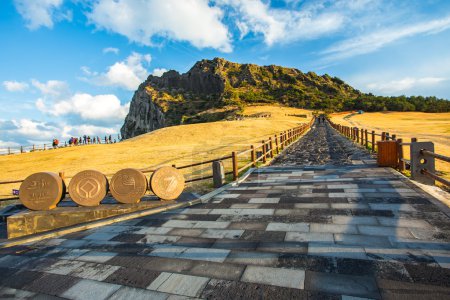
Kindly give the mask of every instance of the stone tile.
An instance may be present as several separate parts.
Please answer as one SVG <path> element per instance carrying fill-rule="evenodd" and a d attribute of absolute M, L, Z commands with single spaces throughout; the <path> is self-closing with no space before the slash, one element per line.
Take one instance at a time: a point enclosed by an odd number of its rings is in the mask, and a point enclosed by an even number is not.
<path fill-rule="evenodd" d="M 257 209 L 261 207 L 261 204 L 247 203 L 242 203 L 238 204 L 235 204 L 231 205 L 230 209 L 240 209 L 244 208 Z"/>
<path fill-rule="evenodd" d="M 230 252 L 230 250 L 211 248 L 188 248 L 179 255 L 176 257 L 179 258 L 194 260 L 199 260 L 217 262 L 223 262 L 226 258 Z"/>
<path fill-rule="evenodd" d="M 285 253 L 301 253 L 306 254 L 308 250 L 308 246 L 307 243 L 292 241 L 288 241 L 286 242 L 262 242 L 258 245 L 257 250 L 260 251 L 264 252 Z"/>
<path fill-rule="evenodd" d="M 361 246 L 366 248 L 371 247 L 391 247 L 391 244 L 388 238 L 384 236 L 373 236 L 354 234 L 334 234 L 334 239 L 336 244 L 351 245 Z"/>
<path fill-rule="evenodd" d="M 55 295 L 53 296 L 59 295 L 77 283 L 79 279 L 69 276 L 60 275 L 52 274 L 44 274 L 44 275 L 26 285 L 25 289 L 33 292 L 42 294 Z"/>
<path fill-rule="evenodd" d="M 194 265 L 199 263 L 191 260 L 172 258 L 160 257 L 151 257 L 151 259 L 145 262 L 145 268 L 151 270 L 156 271 L 167 272 L 184 273 L 189 271 Z"/>
<path fill-rule="evenodd" d="M 346 258 L 363 259 L 367 259 L 367 255 L 362 247 L 350 246 L 330 244 L 311 242 L 308 247 L 308 254 L 311 255 L 323 256 L 338 257 Z"/>
<path fill-rule="evenodd" d="M 0 267 L 5 268 L 18 268 L 23 265 L 25 265 L 31 261 L 32 261 L 32 258 L 28 257 L 25 256 L 25 257 L 13 255 L 7 255 L 3 257 L 0 257 Z"/>
<path fill-rule="evenodd" d="M 230 224 L 230 222 L 216 221 L 198 221 L 197 224 L 195 224 L 193 228 L 200 228 L 217 229 L 223 229 L 227 228 Z"/>
<path fill-rule="evenodd" d="M 212 210 L 210 209 L 191 208 L 187 208 L 182 211 L 183 214 L 207 214 Z"/>
<path fill-rule="evenodd" d="M 239 264 L 250 265 L 273 266 L 277 265 L 278 258 L 278 254 L 272 253 L 268 253 L 248 251 L 242 252 L 244 251 L 231 251 L 231 252 L 226 260 L 226 262 Z"/>
<path fill-rule="evenodd" d="M 295 208 L 302 209 L 326 209 L 330 208 L 330 204 L 326 203 L 296 203 L 295 206 Z"/>
<path fill-rule="evenodd" d="M 280 198 L 252 198 L 247 202 L 253 204 L 271 203 L 278 203 L 280 200 Z"/>
<path fill-rule="evenodd" d="M 364 249 L 370 258 L 379 260 L 407 262 L 419 263 L 423 262 L 430 263 L 435 263 L 432 257 L 422 251 L 414 249 L 395 249 L 384 247 L 373 247 L 369 248 Z"/>
<path fill-rule="evenodd" d="M 407 238 L 413 238 L 412 234 L 411 233 L 408 229 L 409 228 L 397 227 L 378 226 L 362 225 L 357 225 L 358 229 L 358 230 L 361 234 L 368 235 L 392 236 L 396 237 Z"/>
<path fill-rule="evenodd" d="M 309 214 L 310 210 L 308 209 L 295 209 L 289 208 L 287 209 L 276 209 L 275 212 L 274 216 L 306 216 Z M 278 205 L 280 205 L 279 203 Z M 289 205 L 288 203 L 287 205 Z"/>
<path fill-rule="evenodd" d="M 91 263 L 86 263 L 70 272 L 69 275 L 85 279 L 89 279 L 93 280 L 102 281 L 119 269 L 120 267 L 111 265 Z"/>
<path fill-rule="evenodd" d="M 358 233 L 357 227 L 354 225 L 345 225 L 333 224 L 329 224 L 311 223 L 310 226 L 310 232 L 315 233 L 313 232 L 334 233 L 341 233 L 354 234 Z"/>
<path fill-rule="evenodd" d="M 321 291 L 330 293 L 361 297 L 379 299 L 380 297 L 375 279 L 373 277 L 363 276 L 356 276 L 315 272 L 307 271 L 306 273 L 305 288 L 311 290 Z"/>
<path fill-rule="evenodd" d="M 425 284 L 430 285 L 440 286 L 449 288 L 450 292 L 450 269 L 438 267 L 429 266 L 421 264 L 405 264 L 405 267 L 411 277 L 415 283 Z"/>
<path fill-rule="evenodd" d="M 214 209 L 210 212 L 213 214 L 226 215 L 273 215 L 274 213 L 274 209 Z"/>
<path fill-rule="evenodd" d="M 255 241 L 250 241 L 238 239 L 218 239 L 212 246 L 212 248 L 226 249 L 233 250 L 238 250 L 242 251 L 255 250 L 259 242 Z"/>
<path fill-rule="evenodd" d="M 32 292 L 19 289 L 16 289 L 8 287 L 0 287 L 0 299 L 32 299 L 36 294 Z"/>
<path fill-rule="evenodd" d="M 141 300 L 145 300 L 149 299 L 154 300 L 165 300 L 167 299 L 169 295 L 165 293 L 162 293 L 143 289 L 131 287 L 123 286 L 125 287 L 122 287 L 109 298 L 109 300 L 122 300 L 126 299 Z"/>
<path fill-rule="evenodd" d="M 414 238 L 422 240 L 428 240 L 430 239 L 435 235 L 439 233 L 437 230 L 433 229 L 426 229 L 410 227 L 408 229 L 411 233 Z M 405 236 L 404 238 L 410 238 L 406 236 Z"/>
<path fill-rule="evenodd" d="M 343 193 L 329 193 L 328 196 L 334 198 L 363 198 L 364 196 L 364 194 L 362 193 L 349 193 L 345 192 Z"/>
<path fill-rule="evenodd" d="M 138 234 L 126 233 L 122 233 L 113 238 L 112 241 L 115 241 L 123 243 L 135 243 L 145 237 L 145 234 Z"/>
<path fill-rule="evenodd" d="M 160 275 L 160 272 L 151 270 L 121 267 L 113 273 L 108 276 L 104 281 L 110 283 L 127 286 L 139 288 L 145 288 L 155 279 Z"/>
<path fill-rule="evenodd" d="M 235 230 L 217 229 L 207 229 L 199 236 L 206 238 L 212 238 L 223 239 L 221 238 L 234 239 L 239 238 L 244 232 L 244 230 L 240 230 L 234 229 Z"/>
<path fill-rule="evenodd" d="M 171 273 L 162 273 L 159 277 L 152 282 L 148 287 L 148 289 L 163 292 L 180 295 L 192 297 L 199 297 L 207 284 L 210 278 L 204 277 L 194 276 Z"/>
<path fill-rule="evenodd" d="M 82 261 L 100 263 L 104 263 L 111 259 L 112 258 L 117 255 L 117 253 L 109 252 L 103 252 L 91 251 L 84 254 L 75 259 Z"/>
<path fill-rule="evenodd" d="M 359 203 L 331 203 L 331 208 L 336 209 L 369 209 L 369 207 L 367 204 Z"/>
<path fill-rule="evenodd" d="M 273 241 L 271 242 L 280 241 L 284 241 L 286 233 L 287 232 L 281 231 L 265 231 L 251 230 L 247 230 L 242 234 L 241 239 L 251 241 Z"/>
<path fill-rule="evenodd" d="M 447 287 L 442 287 L 434 285 L 426 285 L 417 283 L 413 283 L 398 281 L 381 279 L 377 278 L 377 284 L 380 290 L 383 299 L 393 300 L 402 299 L 408 300 L 429 299 L 447 299 L 450 293 L 450 289 Z"/>
<path fill-rule="evenodd" d="M 239 280 L 244 270 L 245 266 L 241 265 L 238 265 L 222 263 L 209 262 L 201 261 L 203 262 L 196 263 L 190 271 L 189 269 L 189 274 L 199 276 L 213 278 L 231 280 Z"/>
<path fill-rule="evenodd" d="M 217 241 L 214 239 L 203 238 L 195 237 L 182 237 L 177 241 L 176 241 L 174 245 L 186 247 L 192 247 L 209 248 Z"/>
<path fill-rule="evenodd" d="M 241 280 L 245 282 L 259 283 L 291 288 L 302 289 L 304 288 L 305 275 L 305 271 L 301 270 L 297 270 L 277 268 L 266 267 L 252 266 L 248 266 L 242 276 Z"/>
<path fill-rule="evenodd" d="M 356 216 L 332 216 L 332 223 L 336 224 L 349 225 L 378 225 L 377 219 L 374 217 L 369 217 L 371 216 L 366 217 Z"/>
<path fill-rule="evenodd" d="M 267 223 L 263 222 L 232 222 L 228 228 L 231 229 L 251 230 L 265 230 L 267 226 Z"/>
<path fill-rule="evenodd" d="M 151 245 L 153 244 L 170 243 L 174 243 L 180 239 L 180 236 L 164 235 L 159 235 L 147 234 L 140 240 L 136 243 L 143 244 L 147 244 Z"/>
<path fill-rule="evenodd" d="M 121 287 L 121 286 L 113 284 L 91 280 L 84 279 L 80 281 L 60 295 L 65 298 L 78 300 L 93 299 L 99 299 L 97 300 L 107 299 Z"/>
<path fill-rule="evenodd" d="M 176 246 L 168 244 L 164 245 L 164 243 L 157 248 L 149 253 L 149 255 L 154 256 L 171 258 L 175 258 L 188 249 L 187 247 Z"/>
<path fill-rule="evenodd" d="M 177 236 L 183 236 L 196 237 L 200 235 L 204 232 L 204 229 L 190 229 L 178 228 L 174 228 L 170 231 L 170 235 Z"/>
<path fill-rule="evenodd" d="M 269 223 L 266 230 L 269 231 L 289 231 L 304 232 L 308 232 L 309 230 L 309 224 L 305 223 Z"/>
<path fill-rule="evenodd" d="M 389 204 L 373 203 L 369 203 L 370 208 L 374 210 L 385 210 L 398 211 L 402 211 L 413 212 L 417 210 L 412 206 L 408 204 Z"/>
<path fill-rule="evenodd" d="M 333 243 L 334 241 L 333 234 L 329 233 L 315 232 L 316 233 L 305 232 L 307 233 L 295 232 L 287 232 L 286 235 L 285 240 L 287 241 L 308 242 L 314 242 Z"/>
<path fill-rule="evenodd" d="M 63 275 L 67 275 L 73 271 L 84 265 L 85 263 L 80 261 L 62 260 L 58 260 L 57 262 L 52 265 L 51 265 L 44 269 L 45 272 L 55 274 Z"/>
<path fill-rule="evenodd" d="M 168 227 L 187 228 L 192 228 L 196 225 L 197 221 L 193 221 L 175 220 L 170 220 L 168 221 L 161 226 Z"/>
<path fill-rule="evenodd" d="M 119 234 L 120 233 L 102 232 L 97 232 L 84 237 L 85 240 L 92 240 L 107 241 L 111 240 L 113 238 Z"/>
<path fill-rule="evenodd" d="M 397 218 L 393 218 L 377 217 L 377 218 L 381 225 L 386 226 L 394 226 L 401 227 L 414 228 L 433 229 L 433 226 L 432 226 L 427 222 L 423 220 L 413 219 Z"/>
<path fill-rule="evenodd" d="M 162 235 L 166 234 L 173 229 L 169 227 L 144 227 L 139 230 L 134 232 L 136 234 L 157 234 Z"/>

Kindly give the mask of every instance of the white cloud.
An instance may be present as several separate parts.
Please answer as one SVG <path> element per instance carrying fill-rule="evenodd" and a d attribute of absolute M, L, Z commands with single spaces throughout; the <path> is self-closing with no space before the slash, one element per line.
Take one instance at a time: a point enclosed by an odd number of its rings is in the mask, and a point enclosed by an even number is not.
<path fill-rule="evenodd" d="M 59 97 L 63 95 L 68 92 L 68 86 L 66 82 L 57 80 L 50 80 L 44 83 L 37 81 L 39 80 L 32 79 L 31 81 L 32 85 L 40 91 L 43 95 L 50 96 Z"/>
<path fill-rule="evenodd" d="M 3 84 L 4 87 L 7 91 L 12 92 L 21 92 L 27 89 L 28 89 L 29 85 L 25 82 L 11 81 L 4 81 Z"/>
<path fill-rule="evenodd" d="M 117 54 L 119 53 L 119 49 L 117 48 L 112 47 L 108 47 L 103 49 L 103 53 L 112 53 Z"/>
<path fill-rule="evenodd" d="M 123 88 L 132 91 L 136 90 L 140 83 L 141 83 L 146 79 L 149 74 L 145 66 L 151 62 L 151 55 L 144 55 L 134 52 L 123 61 L 119 61 L 108 67 L 107 72 L 100 74 L 93 72 L 87 67 L 81 67 L 82 71 L 89 77 L 82 80 L 84 80 L 97 85 L 106 86 L 114 86 Z"/>
<path fill-rule="evenodd" d="M 334 45 L 322 52 L 322 54 L 328 55 L 328 60 L 340 59 L 362 54 L 373 52 L 383 47 L 401 39 L 421 34 L 435 34 L 441 32 L 450 28 L 450 16 L 445 18 L 399 27 L 387 28 L 375 31 L 371 33 L 362 35 L 355 38 L 344 40 Z"/>
<path fill-rule="evenodd" d="M 71 19 L 71 12 L 69 11 L 64 14 L 59 11 L 63 3 L 63 0 L 38 0 L 40 1 L 32 0 L 15 0 L 14 2 L 17 10 L 20 14 L 25 20 L 27 24 L 25 25 L 32 30 L 37 29 L 42 26 L 45 27 L 52 28 L 54 23 L 54 19 Z"/>
<path fill-rule="evenodd" d="M 152 73 L 152 75 L 156 76 L 160 76 L 159 77 L 163 75 L 166 71 L 167 73 L 167 69 L 163 68 L 155 68 Z"/>
<path fill-rule="evenodd" d="M 373 91 L 380 92 L 386 94 L 393 94 L 410 90 L 414 88 L 423 88 L 432 87 L 437 85 L 443 82 L 448 80 L 447 78 L 437 77 L 428 77 L 418 78 L 406 77 L 406 78 L 384 82 L 380 82 L 367 84 L 367 88 Z"/>
<path fill-rule="evenodd" d="M 102 121 L 113 122 L 122 121 L 128 113 L 129 107 L 129 103 L 121 105 L 120 100 L 114 95 L 109 94 L 105 95 L 92 95 L 84 93 L 77 93 L 68 99 L 53 102 L 49 106 L 44 99 L 40 98 L 36 101 L 36 107 L 42 112 L 55 116 L 62 116 L 72 114 L 76 115 L 83 120 L 92 121 Z"/>
<path fill-rule="evenodd" d="M 93 136 L 99 136 L 102 141 L 105 135 L 114 135 L 118 133 L 118 128 L 112 127 L 106 127 L 84 124 L 82 124 L 77 126 L 73 126 L 67 125 L 63 127 L 61 131 L 60 136 L 68 140 L 71 137 L 80 137 L 84 135 Z M 114 136 L 112 138 L 114 139 L 118 136 Z"/>
<path fill-rule="evenodd" d="M 223 12 L 220 8 L 210 6 L 208 0 L 167 0 L 163 1 L 155 0 L 119 0 L 115 1 L 105 0 L 96 0 L 92 6 L 92 11 L 87 14 L 89 20 L 98 28 L 105 29 L 126 36 L 129 40 L 147 45 L 153 45 L 152 40 L 156 37 L 162 37 L 177 41 L 186 41 L 198 48 L 213 48 L 225 52 L 232 52 L 231 37 L 226 26 L 222 22 Z"/>
<path fill-rule="evenodd" d="M 301 40 L 317 38 L 317 37 L 335 32 L 341 28 L 344 22 L 344 16 L 342 13 L 332 9 L 318 9 L 319 4 L 306 6 L 299 10 L 280 8 L 274 8 L 270 6 L 270 2 L 265 2 L 261 0 L 216 0 L 217 5 L 231 9 L 233 11 L 231 14 L 235 20 L 235 24 L 240 32 L 241 39 L 250 33 L 261 34 L 264 38 L 265 43 L 270 46 L 279 43 L 286 43 Z"/>

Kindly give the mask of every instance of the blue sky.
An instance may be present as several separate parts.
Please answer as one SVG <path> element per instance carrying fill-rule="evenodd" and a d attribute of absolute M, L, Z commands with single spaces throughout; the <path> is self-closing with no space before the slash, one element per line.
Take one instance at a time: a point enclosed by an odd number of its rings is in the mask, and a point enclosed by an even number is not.
<path fill-rule="evenodd" d="M 198 60 L 205 58 L 222 57 L 235 62 L 265 65 L 276 64 L 339 77 L 362 91 L 383 95 L 413 95 L 436 96 L 450 100 L 450 0 L 426 0 L 393 1 L 381 0 L 273 0 L 85 0 L 2 0 L 0 4 L 0 38 L 3 42 L 0 51 L 0 147 L 48 142 L 53 138 L 67 139 L 71 136 L 112 134 L 119 132 L 135 89 L 150 74 L 159 75 L 170 68 L 184 73 Z"/>

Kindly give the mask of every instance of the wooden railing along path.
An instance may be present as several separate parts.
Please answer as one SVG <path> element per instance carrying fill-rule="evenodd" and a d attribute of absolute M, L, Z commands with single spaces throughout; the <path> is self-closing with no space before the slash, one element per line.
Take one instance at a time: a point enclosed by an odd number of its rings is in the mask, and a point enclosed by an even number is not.
<path fill-rule="evenodd" d="M 240 152 L 234 151 L 229 155 L 223 156 L 208 160 L 180 166 L 172 165 L 174 167 L 178 169 L 185 169 L 199 166 L 210 165 L 215 162 L 221 162 L 230 161 L 231 168 L 224 170 L 225 175 L 231 175 L 232 180 L 234 181 L 238 180 L 240 174 L 251 167 L 258 167 L 258 163 L 262 163 L 264 164 L 278 155 L 284 149 L 299 139 L 312 125 L 315 119 L 313 117 L 309 122 L 271 136 L 255 145 L 250 145 L 249 149 Z M 187 179 L 186 183 L 195 182 L 214 178 L 214 174 L 212 175 L 195 177 Z M 14 180 L 0 181 L 0 185 L 21 183 L 24 179 Z M 154 169 L 144 168 L 145 169 L 140 169 L 144 174 L 153 173 Z M 0 198 L 0 201 L 13 200 L 20 199 L 17 196 L 16 197 Z M 65 179 L 67 179 L 71 177 L 64 177 L 64 172 L 59 172 L 59 176 Z M 242 158 L 245 165 L 238 165 L 242 162 Z M 108 177 L 115 174 L 104 174 Z"/>
<path fill-rule="evenodd" d="M 440 154 L 434 152 L 434 144 L 431 142 L 419 142 L 417 138 L 411 138 L 411 142 L 405 142 L 395 134 L 391 134 L 387 132 L 376 133 L 375 131 L 356 127 L 352 127 L 334 123 L 329 118 L 328 120 L 331 126 L 343 135 L 356 143 L 361 145 L 368 149 L 373 153 L 379 152 L 377 142 L 391 141 L 395 141 L 397 150 L 397 162 L 395 167 L 400 171 L 410 170 L 412 179 L 422 183 L 434 185 L 436 180 L 450 188 L 450 181 L 437 174 L 435 168 L 435 159 L 445 162 L 450 162 L 450 157 Z M 405 158 L 403 146 L 409 146 L 410 154 L 409 159 Z"/>

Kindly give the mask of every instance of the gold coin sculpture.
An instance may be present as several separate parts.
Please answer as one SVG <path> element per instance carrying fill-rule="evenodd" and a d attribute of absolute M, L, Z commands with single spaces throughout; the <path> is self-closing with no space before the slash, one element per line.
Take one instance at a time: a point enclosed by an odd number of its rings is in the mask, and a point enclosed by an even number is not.
<path fill-rule="evenodd" d="M 98 171 L 94 170 L 86 170 L 78 173 L 73 177 L 69 184 L 69 194 L 72 200 L 76 203 L 82 206 L 98 206 L 100 203 L 106 196 L 108 189 L 108 181 L 105 175 Z"/>
<path fill-rule="evenodd" d="M 28 176 L 22 183 L 19 189 L 19 199 L 24 206 L 32 210 L 49 210 L 54 209 L 57 205 L 65 196 L 65 186 L 64 182 L 57 174 L 49 172 L 40 172 Z"/>
<path fill-rule="evenodd" d="M 146 193 L 148 184 L 146 176 L 140 171 L 136 169 L 131 168 L 127 168 L 119 171 L 113 176 L 110 182 L 110 190 L 113 197 L 119 202 L 127 204 L 138 203 L 145 194 Z"/>
<path fill-rule="evenodd" d="M 180 171 L 172 167 L 166 166 L 158 169 L 153 173 L 150 179 L 150 188 L 154 194 L 163 200 L 172 200 L 177 199 L 184 189 L 185 184 L 185 180 L 183 175 Z"/>

